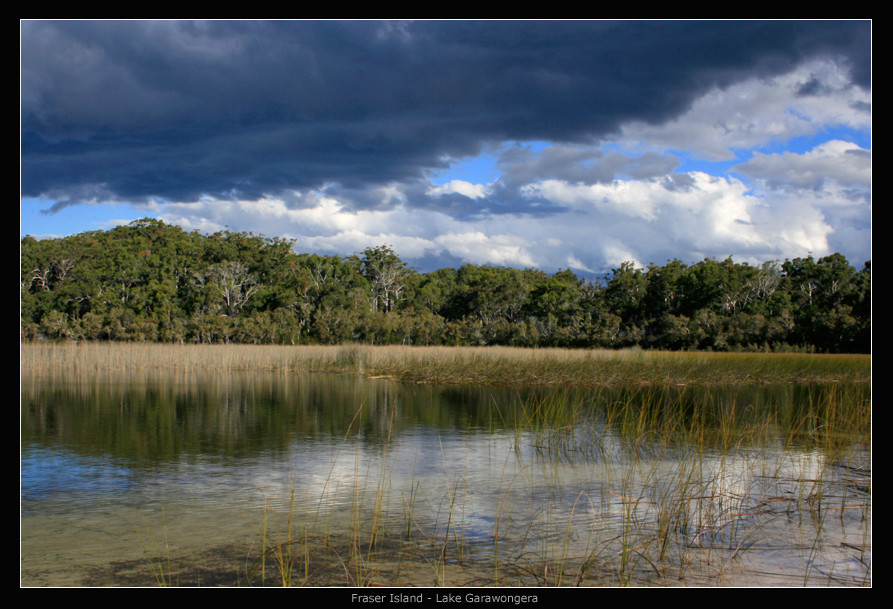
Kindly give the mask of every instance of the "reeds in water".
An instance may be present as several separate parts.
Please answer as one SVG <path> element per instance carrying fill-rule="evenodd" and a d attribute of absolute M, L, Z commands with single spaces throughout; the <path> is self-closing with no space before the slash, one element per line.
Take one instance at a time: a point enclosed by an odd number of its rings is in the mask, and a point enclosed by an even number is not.
<path fill-rule="evenodd" d="M 393 462 L 380 464 L 363 485 L 372 484 L 375 492 L 355 491 L 347 537 L 327 533 L 307 556 L 340 574 L 347 585 L 610 585 L 870 585 L 870 465 L 866 471 L 867 447 L 862 444 L 869 424 L 870 396 L 868 387 L 841 388 L 833 385 L 812 387 L 794 396 L 784 392 L 773 398 L 731 387 L 641 387 L 595 392 L 535 392 L 521 401 L 520 411 L 509 417 L 514 425 L 514 450 L 507 453 L 503 473 L 493 482 L 491 532 L 487 540 L 468 538 L 466 499 L 476 493 L 464 473 L 446 473 L 438 486 L 415 479 L 403 483 L 397 513 L 389 501 Z M 301 582 L 330 585 L 322 568 Z M 847 538 L 848 553 L 826 539 Z"/>

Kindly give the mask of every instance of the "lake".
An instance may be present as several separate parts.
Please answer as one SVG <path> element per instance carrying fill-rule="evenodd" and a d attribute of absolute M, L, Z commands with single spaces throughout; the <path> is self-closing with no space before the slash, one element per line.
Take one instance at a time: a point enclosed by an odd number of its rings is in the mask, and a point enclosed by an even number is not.
<path fill-rule="evenodd" d="M 21 383 L 21 584 L 25 586 L 241 586 L 246 585 L 383 586 L 871 586 L 870 384 L 613 387 L 609 389 L 442 387 L 336 374 L 146 372 L 136 375 L 23 373 Z"/>

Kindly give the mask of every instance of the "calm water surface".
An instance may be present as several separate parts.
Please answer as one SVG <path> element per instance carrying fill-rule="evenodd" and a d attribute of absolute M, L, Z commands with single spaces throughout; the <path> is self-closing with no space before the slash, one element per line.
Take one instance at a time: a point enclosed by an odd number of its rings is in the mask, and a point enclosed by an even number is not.
<path fill-rule="evenodd" d="M 633 409 L 637 391 L 526 391 L 477 387 L 439 388 L 335 375 L 245 374 L 217 376 L 147 374 L 139 377 L 59 377 L 23 375 L 21 409 L 21 584 L 28 586 L 213 585 L 270 585 L 282 575 L 273 558 L 260 560 L 262 549 L 287 538 L 300 555 L 292 582 L 319 585 L 870 585 L 870 446 L 865 435 L 817 439 L 822 423 L 805 430 L 803 410 L 821 403 L 816 388 L 794 387 L 710 390 L 708 414 L 688 404 L 705 398 L 689 387 L 663 391 L 673 407 L 673 433 L 666 432 L 668 415 L 649 397 Z M 546 406 L 558 403 L 573 411 L 545 416 Z M 693 443 L 693 428 L 717 439 Z"/>

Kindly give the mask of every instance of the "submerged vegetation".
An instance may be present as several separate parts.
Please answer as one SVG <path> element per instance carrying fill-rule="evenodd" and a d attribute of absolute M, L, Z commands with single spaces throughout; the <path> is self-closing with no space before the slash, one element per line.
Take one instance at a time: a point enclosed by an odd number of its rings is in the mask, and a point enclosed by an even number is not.
<path fill-rule="evenodd" d="M 21 335 L 24 340 L 114 341 L 231 344 L 375 344 L 657 349 L 661 350 L 870 352 L 871 274 L 870 260 L 858 271 L 841 254 L 766 262 L 757 266 L 726 260 L 705 259 L 690 265 L 678 260 L 642 268 L 625 262 L 604 277 L 581 278 L 568 269 L 550 275 L 540 270 L 468 265 L 425 273 L 415 272 L 388 246 L 371 247 L 347 258 L 294 252 L 294 241 L 242 233 L 221 232 L 205 236 L 148 218 L 106 231 L 92 231 L 60 239 L 37 240 L 29 236 L 21 239 Z"/>

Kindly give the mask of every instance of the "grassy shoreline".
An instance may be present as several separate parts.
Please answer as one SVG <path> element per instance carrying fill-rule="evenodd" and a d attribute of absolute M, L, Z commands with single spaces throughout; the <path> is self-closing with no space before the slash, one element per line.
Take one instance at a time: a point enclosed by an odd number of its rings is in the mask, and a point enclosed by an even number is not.
<path fill-rule="evenodd" d="M 871 356 L 858 354 L 746 353 L 676 352 L 514 348 L 510 347 L 426 347 L 357 345 L 335 346 L 178 345 L 146 343 L 54 343 L 21 343 L 21 372 L 42 373 L 54 371 L 99 372 L 141 372 L 155 370 L 202 372 L 262 371 L 295 374 L 319 372 L 352 374 L 368 377 L 384 377 L 412 383 L 442 384 L 541 385 L 593 386 L 632 384 L 696 384 L 806 382 L 871 382 Z"/>

